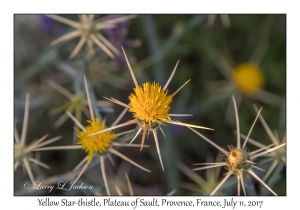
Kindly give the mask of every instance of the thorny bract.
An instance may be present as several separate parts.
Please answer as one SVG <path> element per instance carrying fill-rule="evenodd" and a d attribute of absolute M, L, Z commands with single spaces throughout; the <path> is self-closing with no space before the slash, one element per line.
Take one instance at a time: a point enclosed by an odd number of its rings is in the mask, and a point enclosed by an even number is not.
<path fill-rule="evenodd" d="M 37 139 L 30 143 L 32 144 L 26 145 L 26 139 L 28 124 L 29 117 L 29 113 L 30 95 L 26 94 L 25 112 L 24 114 L 23 127 L 21 135 L 21 139 L 20 137 L 16 127 L 16 125 L 14 129 L 15 138 L 14 149 L 14 170 L 16 170 L 20 164 L 25 167 L 26 170 L 29 176 L 32 183 L 36 181 L 35 180 L 30 164 L 30 162 L 34 163 L 45 168 L 50 169 L 50 166 L 33 157 L 33 152 L 38 151 L 38 149 L 43 148 L 46 150 L 48 150 L 43 147 L 54 142 L 62 138 L 60 136 L 44 141 L 48 136 L 48 134 L 47 134 L 39 139 Z"/>

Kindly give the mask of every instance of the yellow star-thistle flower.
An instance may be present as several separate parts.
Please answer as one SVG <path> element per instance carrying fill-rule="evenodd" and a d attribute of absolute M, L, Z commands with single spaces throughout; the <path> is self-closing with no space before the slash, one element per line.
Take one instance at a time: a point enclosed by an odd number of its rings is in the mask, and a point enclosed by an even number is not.
<path fill-rule="evenodd" d="M 172 120 L 169 116 L 192 116 L 189 114 L 169 114 L 170 106 L 172 99 L 190 80 L 185 83 L 171 95 L 168 95 L 167 88 L 175 72 L 178 65 L 179 61 L 177 62 L 175 67 L 172 73 L 164 87 L 162 88 L 158 83 L 154 82 L 151 84 L 147 82 L 139 86 L 132 69 L 125 53 L 125 52 L 122 46 L 123 52 L 133 80 L 134 84 L 135 84 L 134 93 L 129 96 L 130 103 L 128 105 L 116 99 L 112 98 L 105 98 L 110 101 L 125 107 L 124 114 L 127 110 L 133 113 L 134 119 L 122 124 L 116 125 L 106 129 L 95 132 L 91 136 L 95 135 L 111 130 L 133 124 L 137 124 L 139 127 L 139 129 L 129 144 L 133 142 L 143 129 L 141 145 L 141 150 L 142 150 L 146 136 L 147 132 L 152 132 L 154 137 L 155 142 L 159 158 L 163 171 L 164 169 L 160 152 L 157 134 L 157 130 L 159 129 L 165 137 L 165 135 L 161 127 L 162 123 L 166 123 L 178 125 L 203 129 L 213 130 L 213 129 L 201 126 L 194 125 L 180 122 L 177 120 Z"/>
<path fill-rule="evenodd" d="M 162 87 L 158 83 L 154 82 L 151 84 L 147 82 L 142 85 L 138 87 L 134 88 L 134 94 L 129 95 L 130 107 L 129 111 L 133 113 L 134 117 L 144 121 L 149 125 L 154 124 L 152 123 L 157 123 L 162 120 L 170 120 L 168 113 L 170 109 L 170 104 L 172 101 L 172 96 L 167 94 L 167 91 L 164 91 Z"/>
<path fill-rule="evenodd" d="M 78 140 L 77 145 L 71 145 L 48 147 L 34 150 L 37 151 L 47 150 L 76 149 L 81 149 L 85 151 L 88 155 L 76 166 L 74 170 L 76 170 L 84 164 L 75 181 L 73 181 L 73 185 L 75 184 L 86 170 L 92 160 L 96 155 L 100 160 L 100 166 L 107 195 L 110 195 L 110 191 L 109 189 L 105 171 L 105 165 L 104 158 L 107 157 L 113 162 L 110 156 L 110 153 L 115 155 L 140 168 L 143 170 L 150 172 L 149 170 L 141 166 L 121 153 L 117 151 L 114 147 L 140 147 L 140 144 L 130 145 L 114 142 L 112 140 L 119 136 L 132 132 L 132 130 L 126 131 L 121 133 L 115 134 L 110 131 L 107 131 L 108 128 L 106 127 L 104 122 L 100 123 L 100 119 L 95 117 L 91 101 L 87 83 L 85 75 L 84 76 L 84 81 L 88 105 L 90 113 L 91 119 L 87 121 L 90 124 L 84 127 L 67 109 L 66 113 L 75 123 L 81 130 L 77 134 Z M 116 124 L 124 116 L 123 112 L 116 120 L 113 124 Z M 92 136 L 92 134 L 99 130 L 104 131 L 100 135 Z"/>
<path fill-rule="evenodd" d="M 252 63 L 244 63 L 240 64 L 234 69 L 233 74 L 233 80 L 235 84 L 243 93 L 248 94 L 252 94 L 256 92 L 264 86 L 265 80 L 264 75 L 260 68 L 256 65 Z"/>
<path fill-rule="evenodd" d="M 78 144 L 82 145 L 82 149 L 87 153 L 88 153 L 88 162 L 89 164 L 92 159 L 94 154 L 98 152 L 101 154 L 102 153 L 107 151 L 107 150 L 111 145 L 111 141 L 116 138 L 115 134 L 109 131 L 99 134 L 101 135 L 89 136 L 89 135 L 97 131 L 102 130 L 108 128 L 103 124 L 101 124 L 99 119 L 95 117 L 95 119 L 86 121 L 91 125 L 89 125 L 85 127 L 85 131 L 80 131 L 77 135 L 78 139 L 79 139 L 77 143 Z"/>

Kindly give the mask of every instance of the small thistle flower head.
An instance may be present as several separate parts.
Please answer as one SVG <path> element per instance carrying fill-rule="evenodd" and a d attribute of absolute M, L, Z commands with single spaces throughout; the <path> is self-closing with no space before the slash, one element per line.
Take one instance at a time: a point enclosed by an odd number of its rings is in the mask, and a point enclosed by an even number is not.
<path fill-rule="evenodd" d="M 97 131 L 106 129 L 106 126 L 101 124 L 99 119 L 95 117 L 95 119 L 86 121 L 91 125 L 89 125 L 85 127 L 85 131 L 82 131 L 77 134 L 78 139 L 79 139 L 77 143 L 78 144 L 82 145 L 83 151 L 84 149 L 87 154 L 88 152 L 88 163 L 92 160 L 93 154 L 99 152 L 101 155 L 101 153 L 106 152 L 111 145 L 111 141 L 116 138 L 116 135 L 110 131 L 104 132 L 98 135 L 88 136 L 91 134 L 96 132 Z"/>
<path fill-rule="evenodd" d="M 82 34 L 87 37 L 91 34 L 95 33 L 98 31 L 95 28 L 95 23 L 88 18 L 84 18 L 86 19 L 81 19 L 81 24 L 79 30 L 81 30 Z"/>
<path fill-rule="evenodd" d="M 19 157 L 22 156 L 23 152 L 23 149 L 22 145 L 16 144 L 14 145 L 15 157 Z"/>
<path fill-rule="evenodd" d="M 235 68 L 233 74 L 233 80 L 236 85 L 240 90 L 241 91 L 246 94 L 252 94 L 256 92 L 264 86 L 265 79 L 263 73 L 260 68 L 256 65 L 252 63 L 242 63 Z"/>
<path fill-rule="evenodd" d="M 71 59 L 75 57 L 79 52 L 82 48 L 84 44 L 87 44 L 89 55 L 94 55 L 95 51 L 92 45 L 96 44 L 99 47 L 109 56 L 114 59 L 115 55 L 119 55 L 119 50 L 110 43 L 99 31 L 104 29 L 108 29 L 112 28 L 117 27 L 116 23 L 120 23 L 136 17 L 136 15 L 131 15 L 123 16 L 109 20 L 105 21 L 102 19 L 94 20 L 95 15 L 91 14 L 89 15 L 83 14 L 79 16 L 81 22 L 76 22 L 72 20 L 56 15 L 48 15 L 46 16 L 55 20 L 75 28 L 75 30 L 70 32 L 55 40 L 51 42 L 52 45 L 57 44 L 64 41 L 68 41 L 80 36 L 80 40 L 73 51 L 69 57 Z"/>
<path fill-rule="evenodd" d="M 15 156 L 14 154 L 15 160 L 16 161 L 20 161 L 24 158 L 30 158 L 32 157 L 32 153 L 30 151 L 26 151 L 27 146 L 26 145 L 16 144 L 14 146 Z"/>
<path fill-rule="evenodd" d="M 232 149 L 227 157 L 227 160 L 228 166 L 231 171 L 236 174 L 239 174 L 240 170 L 247 170 L 252 166 L 250 156 L 244 149 L 233 149 L 233 151 Z"/>
<path fill-rule="evenodd" d="M 168 113 L 170 109 L 170 104 L 172 100 L 172 96 L 167 94 L 167 91 L 164 91 L 162 87 L 158 83 L 154 82 L 151 84 L 147 82 L 142 85 L 134 88 L 134 93 L 129 96 L 130 106 L 129 111 L 133 113 L 135 118 L 139 118 L 140 122 L 144 122 L 152 127 L 156 124 L 163 120 L 170 120 Z"/>

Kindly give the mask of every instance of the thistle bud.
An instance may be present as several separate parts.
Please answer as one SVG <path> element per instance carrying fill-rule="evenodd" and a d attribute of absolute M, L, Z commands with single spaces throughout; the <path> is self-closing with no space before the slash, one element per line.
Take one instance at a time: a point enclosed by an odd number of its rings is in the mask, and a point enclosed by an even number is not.
<path fill-rule="evenodd" d="M 233 149 L 229 154 L 227 158 L 227 162 L 230 169 L 232 171 L 235 173 L 238 173 L 241 169 L 248 170 L 251 166 L 251 161 L 250 156 L 245 150 L 239 149 Z"/>

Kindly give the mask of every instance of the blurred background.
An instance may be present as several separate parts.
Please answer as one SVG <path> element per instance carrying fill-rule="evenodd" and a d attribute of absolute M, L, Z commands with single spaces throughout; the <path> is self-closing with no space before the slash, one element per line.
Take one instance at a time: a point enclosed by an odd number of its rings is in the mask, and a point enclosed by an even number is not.
<path fill-rule="evenodd" d="M 96 43 L 90 48 L 88 40 L 70 60 L 70 57 L 80 42 L 80 36 L 57 43 L 49 44 L 58 38 L 77 30 L 84 33 L 84 17 L 73 14 L 59 16 L 79 23 L 79 29 L 50 17 L 43 15 L 14 15 L 14 119 L 17 131 L 21 134 L 24 115 L 26 93 L 30 93 L 30 110 L 26 144 L 47 134 L 52 138 L 58 136 L 63 138 L 50 146 L 73 145 L 77 140 L 74 130 L 74 122 L 65 115 L 65 111 L 71 109 L 75 117 L 85 126 L 90 118 L 83 83 L 83 73 L 86 74 L 97 115 L 107 119 L 107 125 L 111 125 L 123 110 L 121 106 L 107 102 L 103 97 L 112 97 L 127 104 L 129 96 L 135 87 L 121 49 L 121 44 L 125 50 L 139 84 L 156 81 L 164 86 L 172 72 L 177 61 L 180 60 L 177 70 L 168 88 L 168 93 L 173 93 L 189 79 L 191 80 L 172 100 L 170 113 L 193 114 L 189 117 L 171 117 L 183 122 L 213 128 L 215 131 L 197 130 L 227 151 L 229 145 L 236 145 L 236 127 L 231 96 L 234 95 L 237 101 L 241 133 L 247 135 L 256 115 L 253 104 L 263 108 L 261 113 L 275 137 L 281 141 L 285 139 L 286 124 L 286 15 L 195 15 L 191 14 L 161 15 L 137 15 L 111 25 L 98 26 L 97 33 L 111 44 L 105 44 L 114 56 L 108 54 Z M 133 189 L 134 195 L 166 195 L 176 189 L 175 195 L 209 195 L 222 179 L 227 170 L 225 168 L 200 171 L 192 171 L 195 163 L 223 161 L 217 150 L 186 127 L 168 124 L 164 127 L 165 137 L 158 131 L 158 136 L 165 172 L 161 167 L 152 133 L 144 142 L 152 147 L 143 149 L 127 147 L 117 148 L 120 152 L 152 172 L 148 173 L 130 164 L 116 156 L 112 155 L 114 166 L 109 159 L 105 160 L 106 172 L 110 189 L 112 195 L 118 195 L 115 185 L 126 195 L 130 194 L 124 173 L 128 174 Z M 70 180 L 70 173 L 86 155 L 82 150 L 52 150 L 31 153 L 33 157 L 49 165 L 50 171 L 31 162 L 32 170 L 36 180 L 52 180 L 54 185 L 59 180 Z M 94 186 L 92 190 L 76 190 L 30 191 L 22 189 L 22 183 L 30 178 L 22 166 L 16 169 L 14 175 L 14 195 L 106 195 L 98 159 L 96 157 L 79 181 Z M 265 181 L 278 195 L 286 195 L 285 147 L 277 155 L 257 158 L 254 162 L 266 172 L 253 169 L 262 179 L 268 170 L 269 175 Z M 246 189 L 249 195 L 272 195 L 269 191 L 249 174 L 246 178 Z M 255 125 L 250 137 L 267 146 L 273 143 L 259 119 Z M 221 195 L 236 195 L 237 190 L 236 177 L 232 176 L 216 194 Z M 235 73 L 240 64 L 251 64 L 255 73 L 236 78 Z M 118 19 L 123 15 L 95 15 L 92 22 L 98 23 Z M 252 151 L 260 148 L 248 141 L 247 150 Z M 61 88 L 68 90 L 73 96 L 68 98 L 60 92 Z M 122 119 L 121 123 L 132 119 L 132 114 L 128 112 Z M 118 128 L 117 132 L 134 129 L 135 125 Z M 241 86 L 242 81 L 255 87 L 246 89 Z M 131 141 L 130 137 L 115 141 Z M 140 143 L 141 135 L 134 142 Z"/>

